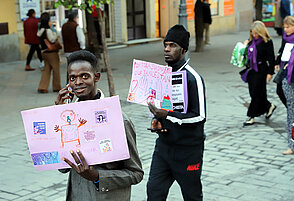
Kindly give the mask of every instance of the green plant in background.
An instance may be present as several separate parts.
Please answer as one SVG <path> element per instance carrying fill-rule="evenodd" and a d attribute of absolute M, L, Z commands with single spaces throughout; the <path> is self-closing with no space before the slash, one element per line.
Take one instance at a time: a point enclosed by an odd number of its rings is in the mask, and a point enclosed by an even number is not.
<path fill-rule="evenodd" d="M 63 6 L 68 9 L 70 10 L 73 8 L 77 8 L 81 10 L 85 10 L 90 13 L 92 13 L 92 6 L 95 5 L 98 9 L 101 5 L 113 3 L 113 0 L 81 0 L 80 2 L 80 4 L 78 0 L 57 0 L 54 5 L 56 9 L 57 8 L 60 6 Z"/>

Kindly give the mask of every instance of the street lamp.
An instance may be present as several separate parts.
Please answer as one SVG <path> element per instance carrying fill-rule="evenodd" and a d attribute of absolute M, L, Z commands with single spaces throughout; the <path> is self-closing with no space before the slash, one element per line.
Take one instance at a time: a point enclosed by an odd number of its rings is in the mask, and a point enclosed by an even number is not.
<path fill-rule="evenodd" d="M 179 24 L 183 25 L 186 29 L 188 28 L 187 23 L 187 15 L 188 15 L 186 11 L 186 0 L 182 0 L 180 1 L 179 10 L 179 15 L 178 13 L 179 19 Z"/>

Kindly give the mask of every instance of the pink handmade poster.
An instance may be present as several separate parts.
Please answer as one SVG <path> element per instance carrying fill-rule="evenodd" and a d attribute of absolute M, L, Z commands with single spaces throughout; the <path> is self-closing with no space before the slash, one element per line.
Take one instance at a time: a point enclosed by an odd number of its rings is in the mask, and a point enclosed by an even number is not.
<path fill-rule="evenodd" d="M 148 62 L 134 59 L 133 62 L 133 69 L 131 82 L 130 86 L 127 100 L 130 102 L 146 105 L 150 102 L 154 104 L 158 107 L 164 109 L 168 110 L 172 110 L 172 103 L 171 99 L 172 91 L 172 83 L 171 85 L 172 77 L 172 67 L 164 66 L 153 63 Z"/>
<path fill-rule="evenodd" d="M 23 111 L 21 112 L 29 148 L 33 163 L 36 170 L 46 170 L 66 168 L 70 167 L 61 159 L 64 157 L 74 162 L 69 150 L 75 150 L 79 149 L 81 151 L 89 165 L 98 164 L 127 159 L 129 158 L 129 154 L 126 137 L 121 108 L 118 96 L 101 99 L 46 107 Z"/>

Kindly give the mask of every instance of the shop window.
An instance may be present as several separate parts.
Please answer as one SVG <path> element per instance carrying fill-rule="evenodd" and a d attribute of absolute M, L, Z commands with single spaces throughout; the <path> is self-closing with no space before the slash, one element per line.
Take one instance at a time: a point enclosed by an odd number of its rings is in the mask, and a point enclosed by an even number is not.
<path fill-rule="evenodd" d="M 44 10 L 41 12 L 45 12 L 49 13 L 51 21 L 54 27 L 59 29 L 60 28 L 58 20 L 59 16 L 58 15 L 58 9 L 55 9 L 54 6 L 55 0 L 44 0 L 42 1 Z"/>
<path fill-rule="evenodd" d="M 8 23 L 0 23 L 0 35 L 8 34 Z"/>
<path fill-rule="evenodd" d="M 263 0 L 262 13 L 263 14 L 262 21 L 267 22 L 273 22 L 275 19 L 275 13 L 276 9 L 275 0 Z"/>
<path fill-rule="evenodd" d="M 219 0 L 209 0 L 207 1 L 210 5 L 211 13 L 212 16 L 216 16 L 219 15 Z"/>

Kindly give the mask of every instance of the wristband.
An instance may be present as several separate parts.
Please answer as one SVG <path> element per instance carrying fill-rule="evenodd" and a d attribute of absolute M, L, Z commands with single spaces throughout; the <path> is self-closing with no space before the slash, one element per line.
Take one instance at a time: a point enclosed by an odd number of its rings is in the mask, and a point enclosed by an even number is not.
<path fill-rule="evenodd" d="M 93 181 L 93 183 L 97 184 L 101 181 L 98 179 L 97 181 Z"/>
<path fill-rule="evenodd" d="M 97 181 L 93 181 L 93 183 L 95 186 L 97 191 L 99 191 L 99 184 L 100 180 L 98 179 Z"/>
<path fill-rule="evenodd" d="M 93 184 L 95 185 L 97 191 L 99 191 L 99 180 L 95 182 L 94 180 Z M 97 183 L 96 184 L 96 182 L 97 182 Z"/>

